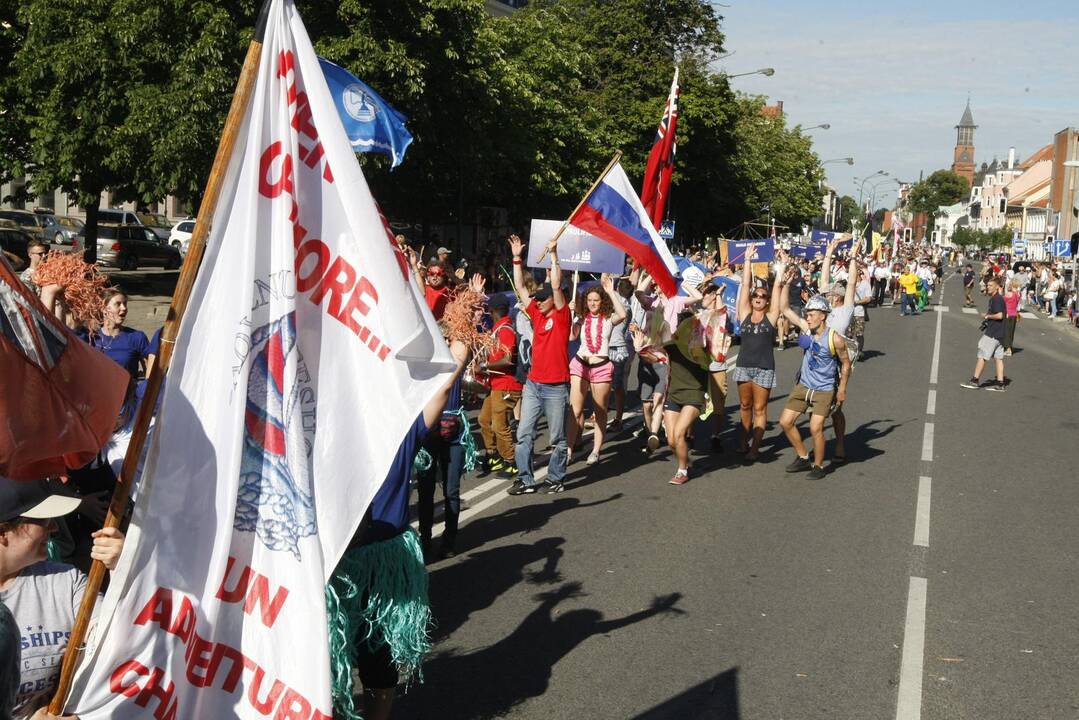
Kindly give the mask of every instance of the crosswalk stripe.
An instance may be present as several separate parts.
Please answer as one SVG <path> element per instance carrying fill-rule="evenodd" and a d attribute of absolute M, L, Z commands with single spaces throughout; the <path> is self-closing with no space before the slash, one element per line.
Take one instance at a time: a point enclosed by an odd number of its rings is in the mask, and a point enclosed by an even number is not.
<path fill-rule="evenodd" d="M 966 314 L 977 314 L 978 310 L 975 308 L 970 308 L 964 307 L 963 309 L 962 307 L 962 312 Z"/>
<path fill-rule="evenodd" d="M 1034 313 L 1030 312 L 1020 312 L 1020 316 L 1025 319 L 1040 319 L 1040 316 Z"/>

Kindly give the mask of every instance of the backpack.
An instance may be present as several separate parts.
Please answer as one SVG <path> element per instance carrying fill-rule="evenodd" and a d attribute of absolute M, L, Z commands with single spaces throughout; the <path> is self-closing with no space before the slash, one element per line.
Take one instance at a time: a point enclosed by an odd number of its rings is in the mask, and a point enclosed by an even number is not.
<path fill-rule="evenodd" d="M 847 354 L 849 359 L 852 373 L 859 354 L 857 341 L 844 335 L 841 335 L 846 343 Z M 830 327 L 828 330 L 828 341 L 829 349 L 832 355 L 838 357 L 838 353 L 835 344 L 834 335 L 840 334 Z"/>

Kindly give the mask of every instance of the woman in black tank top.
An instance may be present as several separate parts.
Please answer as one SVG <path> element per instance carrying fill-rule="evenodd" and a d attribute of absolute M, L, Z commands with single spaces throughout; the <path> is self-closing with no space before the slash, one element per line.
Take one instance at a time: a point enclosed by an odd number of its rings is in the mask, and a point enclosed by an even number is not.
<path fill-rule="evenodd" d="M 780 250 L 776 251 L 775 280 L 770 294 L 766 286 L 755 286 L 750 266 L 755 252 L 755 244 L 746 247 L 746 256 L 737 301 L 737 316 L 740 322 L 741 347 L 738 356 L 734 376 L 737 385 L 740 403 L 741 433 L 738 452 L 746 454 L 746 460 L 751 462 L 758 457 L 759 449 L 767 423 L 767 407 L 771 389 L 776 386 L 774 352 L 780 303 L 770 301 L 781 289 L 785 267 L 785 258 Z"/>

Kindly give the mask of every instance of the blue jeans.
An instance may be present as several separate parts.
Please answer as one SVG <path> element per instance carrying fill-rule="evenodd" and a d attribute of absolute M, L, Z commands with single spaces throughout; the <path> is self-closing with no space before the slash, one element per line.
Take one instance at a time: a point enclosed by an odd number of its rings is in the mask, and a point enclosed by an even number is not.
<path fill-rule="evenodd" d="M 518 479 L 525 485 L 535 484 L 532 459 L 537 423 L 541 413 L 546 417 L 553 452 L 548 467 L 548 483 L 562 483 L 566 473 L 567 451 L 565 432 L 565 417 L 568 398 L 568 384 L 545 384 L 528 380 L 523 388 L 520 420 L 517 432 L 517 441 L 515 449 L 515 459 L 518 470 Z"/>
<path fill-rule="evenodd" d="M 912 314 L 917 312 L 916 296 L 909 294 L 904 290 L 901 294 L 900 302 L 901 310 L 901 315 L 908 315 L 907 308 L 909 303 L 910 312 Z"/>
<path fill-rule="evenodd" d="M 452 547 L 457 533 L 460 510 L 460 481 L 464 464 L 464 448 L 458 440 L 448 441 L 441 437 L 437 425 L 428 435 L 423 445 L 433 459 L 428 469 L 417 473 L 418 513 L 421 540 L 426 544 L 430 542 L 433 523 L 435 482 L 441 483 L 445 509 L 444 518 L 445 526 L 442 536 L 443 544 Z"/>

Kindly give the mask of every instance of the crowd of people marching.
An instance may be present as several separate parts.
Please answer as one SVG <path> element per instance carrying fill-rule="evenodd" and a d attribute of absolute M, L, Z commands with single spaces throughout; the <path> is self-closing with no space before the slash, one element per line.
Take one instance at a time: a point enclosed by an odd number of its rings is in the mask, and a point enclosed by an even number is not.
<path fill-rule="evenodd" d="M 573 277 L 562 271 L 555 242 L 546 247 L 551 269 L 538 273 L 525 266 L 525 243 L 514 235 L 473 271 L 443 246 L 429 259 L 398 238 L 419 290 L 436 319 L 442 319 L 464 289 L 487 300 L 472 321 L 492 338 L 482 353 L 444 329 L 457 367 L 440 392 L 420 411 L 327 590 L 335 655 L 348 664 L 334 698 L 339 717 L 355 717 L 350 676 L 354 667 L 365 692 L 365 718 L 388 718 L 397 684 L 417 671 L 428 648 L 425 564 L 434 559 L 433 534 L 436 487 L 445 498 L 439 558 L 456 553 L 461 477 L 470 470 L 505 477 L 512 495 L 563 493 L 568 468 L 576 462 L 599 463 L 606 441 L 623 431 L 631 389 L 638 391 L 642 423 L 635 435 L 643 456 L 668 446 L 676 464 L 667 483 L 681 487 L 694 477 L 690 451 L 695 432 L 711 432 L 711 451 L 720 452 L 729 391 L 737 397 L 736 452 L 749 464 L 761 457 L 771 393 L 783 381 L 776 374 L 776 353 L 795 347 L 802 351 L 799 369 L 777 422 L 794 451 L 785 470 L 817 479 L 846 462 L 844 407 L 854 364 L 865 355 L 871 308 L 893 304 L 902 316 L 921 314 L 952 264 L 961 272 L 966 304 L 974 305 L 976 291 L 989 296 L 976 367 L 967 387 L 1005 390 L 1003 358 L 1010 355 L 1020 309 L 1041 306 L 1051 314 L 1075 304 L 1054 268 L 1036 264 L 1004 268 L 989 262 L 982 278 L 962 256 L 945 257 L 939 249 L 912 248 L 897 256 L 884 251 L 859 256 L 833 240 L 818 259 L 796 258 L 778 248 L 769 262 L 755 262 L 759 245 L 749 244 L 743 262 L 722 264 L 718 254 L 690 248 L 689 260 L 705 269 L 697 281 L 680 281 L 677 294 L 666 294 L 646 271 L 629 266 L 621 276 Z M 101 528 L 141 394 L 140 381 L 154 361 L 160 339 L 126 326 L 127 295 L 112 287 L 100 295 L 102 323 L 94 329 L 79 328 L 80 337 L 130 372 L 132 380 L 113 436 L 94 461 L 63 478 L 24 483 L 0 478 L 0 716 L 51 718 L 42 707 L 55 687 L 61 659 L 92 559 L 114 569 L 123 550 L 123 532 Z M 36 283 L 36 273 L 50 248 L 32 242 L 23 281 L 48 309 L 69 322 L 62 285 Z M 418 489 L 419 534 L 410 531 L 410 486 Z M 538 465 L 541 418 L 550 452 L 543 470 Z M 737 282 L 737 298 L 728 306 L 723 297 L 723 276 Z M 826 457 L 825 425 L 830 417 L 835 437 L 831 458 Z M 475 438 L 466 409 L 481 397 Z M 997 377 L 982 384 L 978 376 L 992 359 Z M 796 423 L 808 414 L 808 438 Z M 20 628 L 39 629 L 29 640 Z"/>

